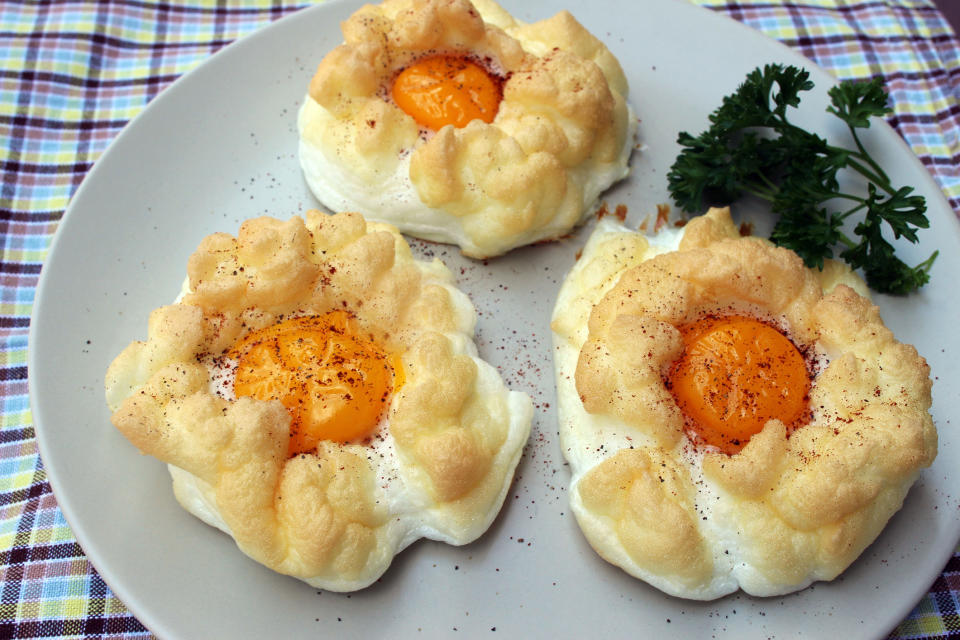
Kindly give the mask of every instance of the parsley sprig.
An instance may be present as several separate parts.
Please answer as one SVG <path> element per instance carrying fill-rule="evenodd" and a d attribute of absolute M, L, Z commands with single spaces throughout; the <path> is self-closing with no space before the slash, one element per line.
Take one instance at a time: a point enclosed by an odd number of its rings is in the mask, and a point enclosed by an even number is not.
<path fill-rule="evenodd" d="M 709 118 L 711 126 L 697 137 L 681 131 L 677 139 L 683 149 L 668 173 L 669 191 L 678 205 L 689 212 L 701 212 L 707 204 L 728 205 L 747 192 L 769 201 L 773 212 L 779 216 L 771 235 L 773 242 L 797 252 L 808 266 L 822 268 L 825 259 L 834 257 L 835 248 L 840 248 L 839 256 L 853 267 L 862 269 L 869 286 L 880 292 L 905 294 L 926 284 L 936 253 L 912 268 L 894 255 L 894 246 L 881 235 L 885 223 L 895 237 L 917 242 L 917 229 L 928 227 L 925 200 L 909 187 L 896 188 L 878 163 L 869 155 L 858 135 L 858 129 L 869 128 L 871 117 L 881 117 L 891 112 L 880 79 L 864 82 L 844 81 L 829 90 L 831 106 L 826 109 L 848 124 L 855 148 L 851 149 L 830 145 L 825 139 L 788 121 L 788 108 L 800 105 L 800 93 L 814 88 L 807 71 L 796 67 L 773 64 L 753 70 L 733 95 L 727 96 Z M 837 175 L 843 169 L 853 170 L 866 180 L 866 195 L 841 192 Z M 841 230 L 848 217 L 863 214 L 853 229 L 854 239 Z"/>

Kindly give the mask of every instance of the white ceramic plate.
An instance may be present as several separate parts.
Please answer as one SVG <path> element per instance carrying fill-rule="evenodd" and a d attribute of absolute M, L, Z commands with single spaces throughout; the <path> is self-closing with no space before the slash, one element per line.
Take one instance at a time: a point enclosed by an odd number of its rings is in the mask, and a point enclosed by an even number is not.
<path fill-rule="evenodd" d="M 839 579 L 786 597 L 758 599 L 738 594 L 708 604 L 670 598 L 605 563 L 587 546 L 567 506 L 568 472 L 556 441 L 555 397 L 548 321 L 556 291 L 591 226 L 564 242 L 522 249 L 484 264 L 463 259 L 449 247 L 416 243 L 418 252 L 440 254 L 478 305 L 480 352 L 501 369 L 511 387 L 529 391 L 538 407 L 532 437 L 520 464 L 515 485 L 498 520 L 480 541 L 460 549 L 422 540 L 401 554 L 379 583 L 353 595 L 326 594 L 264 568 L 239 553 L 230 539 L 187 514 L 176 505 L 164 465 L 141 455 L 110 425 L 101 383 L 109 361 L 132 339 L 144 338 L 148 311 L 176 297 L 188 257 L 204 235 L 219 230 L 235 233 L 241 220 L 263 214 L 285 217 L 316 206 L 298 171 L 295 114 L 313 70 L 323 54 L 340 42 L 339 23 L 358 5 L 334 1 L 293 15 L 228 47 L 166 90 L 122 132 L 86 178 L 63 219 L 38 285 L 29 364 L 32 404 L 43 460 L 64 514 L 91 560 L 118 595 L 154 633 L 170 638 L 307 636 L 335 633 L 368 637 L 445 636 L 561 637 L 662 634 L 679 637 L 879 637 L 906 616 L 940 571 L 958 539 L 957 473 L 960 450 L 948 419 L 958 410 L 955 274 L 960 273 L 957 222 L 932 179 L 891 129 L 874 127 L 868 140 L 899 183 L 916 185 L 928 199 L 934 228 L 904 254 L 912 264 L 941 249 L 931 284 L 915 296 L 878 300 L 888 323 L 902 339 L 915 343 L 934 368 L 934 414 L 940 427 L 941 453 L 877 542 Z M 634 223 L 667 199 L 665 173 L 675 155 L 678 130 L 701 131 L 708 113 L 757 65 L 776 60 L 810 67 L 818 89 L 805 98 L 804 120 L 842 135 L 823 110 L 829 78 L 808 61 L 740 24 L 678 0 L 569 1 L 564 4 L 620 58 L 628 76 L 646 150 L 634 157 L 632 178 L 607 195 L 610 205 L 627 204 Z M 545 18 L 562 8 L 555 3 L 506 4 L 523 21 Z"/>

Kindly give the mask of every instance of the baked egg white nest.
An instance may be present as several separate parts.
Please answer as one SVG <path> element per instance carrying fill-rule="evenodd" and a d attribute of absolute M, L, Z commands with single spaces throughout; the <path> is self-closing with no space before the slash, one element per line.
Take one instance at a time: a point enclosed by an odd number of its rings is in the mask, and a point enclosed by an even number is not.
<path fill-rule="evenodd" d="M 299 113 L 299 157 L 306 182 L 319 200 L 332 211 L 361 211 L 370 219 L 387 221 L 411 236 L 458 245 L 466 256 L 481 258 L 499 255 L 515 247 L 561 237 L 592 214 L 603 191 L 626 175 L 637 124 L 626 99 L 628 88 L 621 66 L 608 49 L 566 12 L 530 25 L 515 20 L 493 0 L 391 0 L 362 8 L 341 25 L 345 41 L 321 61 Z M 463 56 L 479 63 L 502 84 L 502 98 L 492 123 L 476 119 L 459 128 L 449 124 L 435 131 L 423 127 L 390 98 L 390 86 L 397 74 L 411 63 L 430 55 Z"/>
<path fill-rule="evenodd" d="M 700 600 L 714 599 L 739 589 L 758 596 L 782 595 L 839 575 L 875 539 L 900 505 L 922 468 L 930 465 L 936 455 L 937 435 L 929 413 L 931 382 L 926 362 L 913 347 L 896 341 L 866 296 L 866 286 L 844 265 L 829 262 L 822 272 L 807 269 L 796 255 L 759 238 L 741 238 L 725 208 L 694 219 L 683 229 L 666 229 L 650 239 L 608 217 L 601 220 L 562 286 L 552 318 L 561 446 L 571 468 L 570 500 L 580 528 L 599 556 L 670 595 Z M 678 328 L 704 314 L 730 311 L 758 315 L 778 325 L 797 346 L 815 360 L 809 396 L 810 421 L 788 435 L 783 421 L 773 418 L 733 456 L 696 441 L 685 428 L 684 418 L 664 379 L 684 348 Z"/>
<path fill-rule="evenodd" d="M 243 223 L 236 238 L 223 232 L 206 237 L 189 261 L 186 291 L 179 301 L 151 313 L 147 341 L 134 341 L 112 362 L 104 380 L 112 422 L 138 449 L 169 464 L 177 500 L 193 515 L 231 535 L 242 552 L 272 569 L 331 591 L 352 591 L 373 583 L 401 550 L 422 536 L 460 546 L 477 538 L 490 526 L 502 504 L 531 427 L 532 403 L 526 394 L 508 390 L 495 369 L 479 358 L 473 337 L 477 313 L 441 261 L 416 261 L 397 229 L 350 212 L 333 216 L 314 211 L 285 221 L 262 217 Z M 298 319 L 325 316 L 349 317 L 353 333 L 390 354 L 393 386 L 381 415 L 367 435 L 343 442 L 326 439 L 290 452 L 294 431 L 290 412 L 281 401 L 233 394 L 233 376 L 241 375 L 230 350 L 247 336 Z M 357 370 L 327 371 L 331 384 L 358 376 Z M 336 370 L 342 357 L 335 351 L 327 363 Z M 293 336 L 292 343 L 308 343 L 314 338 Z"/>

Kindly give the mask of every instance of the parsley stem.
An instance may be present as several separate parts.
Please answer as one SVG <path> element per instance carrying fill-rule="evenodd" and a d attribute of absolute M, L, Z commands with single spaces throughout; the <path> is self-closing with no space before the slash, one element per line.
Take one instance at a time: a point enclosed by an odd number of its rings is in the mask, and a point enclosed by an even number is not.
<path fill-rule="evenodd" d="M 862 176 L 882 189 L 892 196 L 895 192 L 885 175 L 879 176 L 874 173 L 851 156 L 847 160 L 848 167 L 858 172 Z M 873 162 L 867 159 L 868 163 L 873 165 Z"/>
<path fill-rule="evenodd" d="M 755 196 L 770 202 L 774 201 L 778 195 L 779 189 L 775 184 L 769 184 L 769 181 L 762 182 L 744 182 L 740 187 L 745 191 Z M 764 178 L 765 176 L 760 176 Z"/>
<path fill-rule="evenodd" d="M 929 272 L 932 267 L 932 265 L 939 254 L 939 250 L 935 250 L 928 259 L 916 265 L 915 269 L 924 271 L 925 272 Z"/>
<path fill-rule="evenodd" d="M 839 192 L 831 194 L 830 198 L 838 198 L 848 200 L 859 203 L 858 206 L 850 210 L 844 214 L 844 218 L 855 212 L 868 206 L 867 200 L 861 197 L 856 196 L 852 194 Z"/>
<path fill-rule="evenodd" d="M 760 173 L 759 177 L 763 183 L 767 185 L 769 192 L 773 195 L 779 192 L 779 186 L 764 173 Z"/>
<path fill-rule="evenodd" d="M 848 124 L 858 151 L 853 151 L 847 148 L 831 145 L 825 145 L 825 151 L 843 154 L 847 157 L 847 166 L 853 169 L 891 195 L 895 193 L 886 174 L 865 149 L 854 128 Z M 785 117 L 780 117 L 783 128 L 788 129 L 801 136 L 819 140 L 819 137 L 787 121 Z M 870 168 L 863 165 L 858 160 L 865 162 Z"/>
<path fill-rule="evenodd" d="M 881 182 L 883 187 L 888 193 L 893 193 L 889 187 L 890 182 L 889 178 L 879 165 L 866 150 L 861 141 L 854 127 L 848 122 L 847 124 L 853 139 L 859 151 L 858 157 L 867 162 L 882 179 L 878 184 Z"/>
<path fill-rule="evenodd" d="M 854 249 L 859 245 L 853 241 L 844 234 L 840 233 L 838 236 L 838 240 L 849 249 Z"/>

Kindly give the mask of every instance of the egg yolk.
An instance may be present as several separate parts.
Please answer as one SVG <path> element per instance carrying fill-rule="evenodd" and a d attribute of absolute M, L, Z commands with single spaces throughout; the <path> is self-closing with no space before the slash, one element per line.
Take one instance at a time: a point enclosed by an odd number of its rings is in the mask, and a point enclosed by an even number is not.
<path fill-rule="evenodd" d="M 667 384 L 685 417 L 688 429 L 694 431 L 694 436 L 730 455 L 737 453 L 770 419 L 779 418 L 791 431 L 808 420 L 808 397 L 810 379 L 804 358 L 792 341 L 772 326 L 754 319 L 740 316 L 718 317 L 711 316 L 681 327 L 685 347 L 682 355 L 670 368 Z"/>
<path fill-rule="evenodd" d="M 407 67 L 396 77 L 392 89 L 392 97 L 396 104 L 422 126 L 436 131 L 448 124 L 460 128 L 476 118 L 488 123 L 495 118 L 501 98 L 500 82 L 478 64 L 464 57 L 438 55 L 422 59 Z"/>
<path fill-rule="evenodd" d="M 237 342 L 228 355 L 239 362 L 233 387 L 236 396 L 251 396 L 265 401 L 278 400 L 286 407 L 291 416 L 289 455 L 315 451 L 320 440 L 345 442 L 369 435 L 377 425 L 394 387 L 403 382 L 393 372 L 399 369 L 399 362 L 394 360 L 374 341 L 358 333 L 355 319 L 348 312 L 338 310 L 322 315 L 291 318 L 250 333 Z"/>

